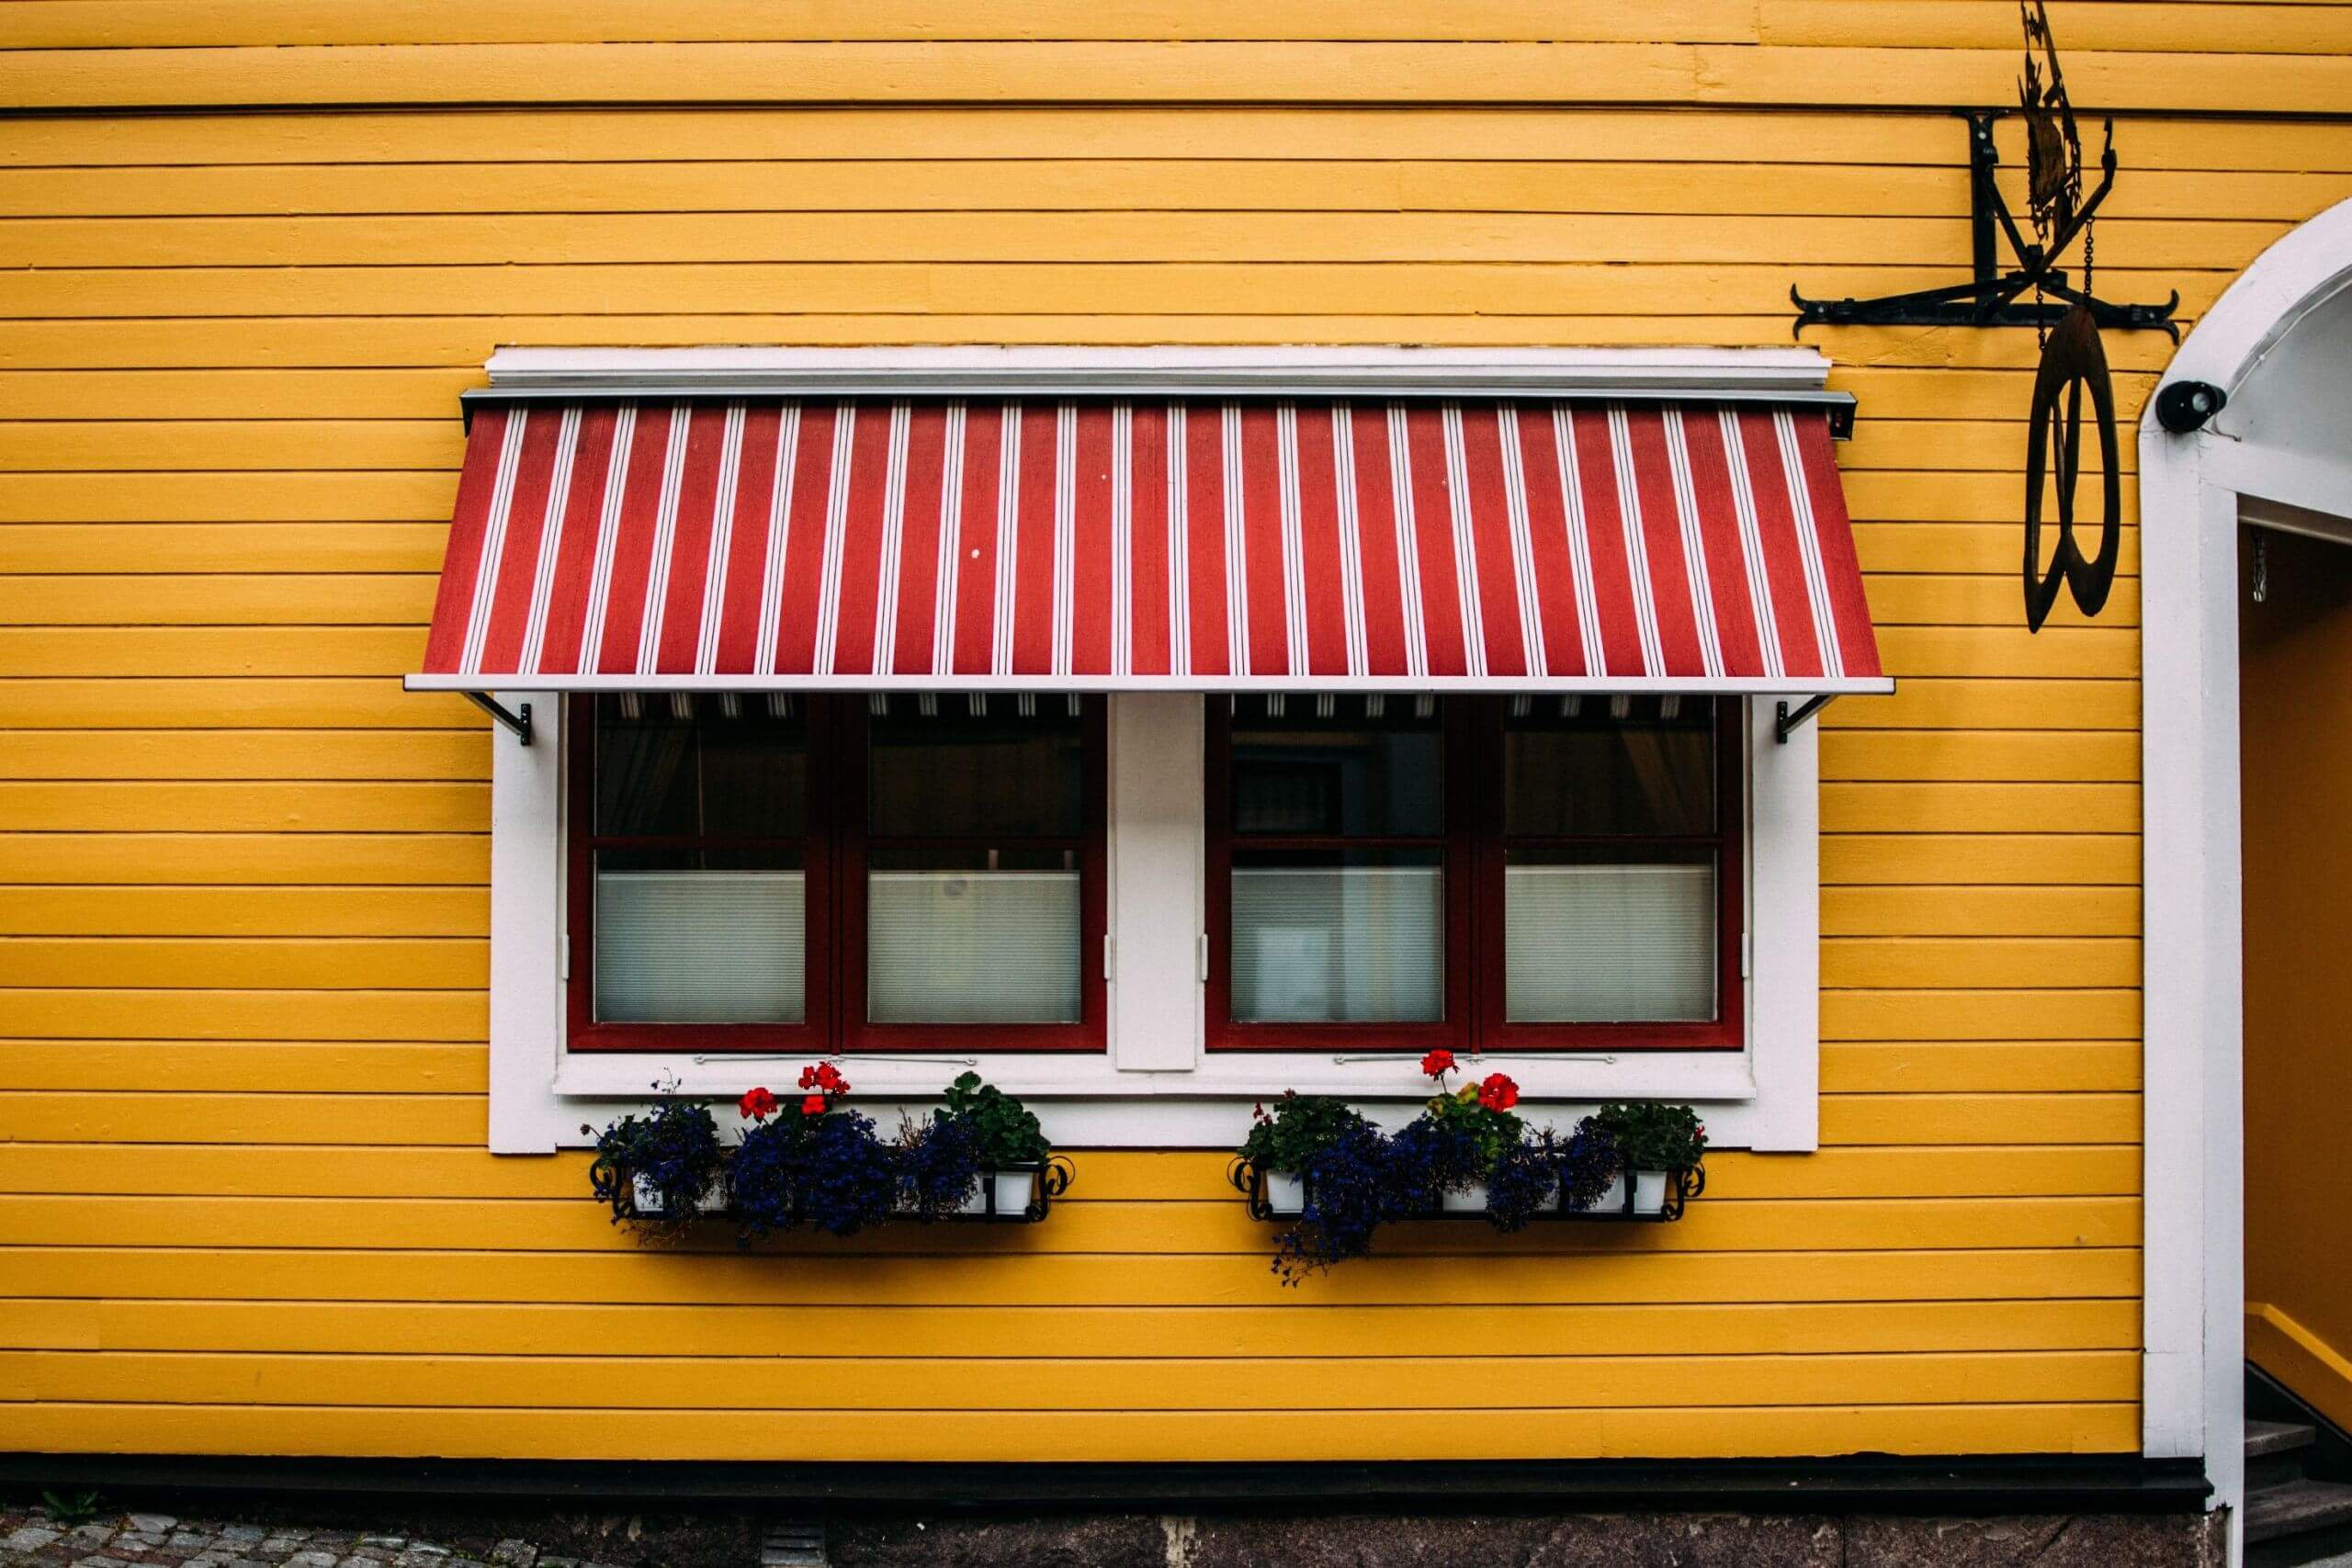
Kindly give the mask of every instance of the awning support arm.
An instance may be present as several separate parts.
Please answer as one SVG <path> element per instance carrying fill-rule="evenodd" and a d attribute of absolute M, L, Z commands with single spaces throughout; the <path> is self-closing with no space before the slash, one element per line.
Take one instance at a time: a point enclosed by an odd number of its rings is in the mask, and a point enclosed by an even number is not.
<path fill-rule="evenodd" d="M 531 705 L 527 703 L 519 705 L 519 712 L 511 712 L 483 693 L 466 690 L 464 696 L 516 736 L 519 744 L 527 748 L 532 742 Z"/>
<path fill-rule="evenodd" d="M 1826 707 L 1839 694 L 1831 693 L 1816 695 L 1807 699 L 1792 711 L 1788 702 L 1784 700 L 1776 704 L 1775 736 L 1776 743 L 1785 744 L 1792 731 Z"/>

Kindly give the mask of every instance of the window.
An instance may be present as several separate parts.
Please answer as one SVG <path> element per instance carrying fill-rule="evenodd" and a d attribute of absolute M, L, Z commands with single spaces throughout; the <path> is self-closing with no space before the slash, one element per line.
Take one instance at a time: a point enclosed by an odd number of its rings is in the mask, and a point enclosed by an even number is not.
<path fill-rule="evenodd" d="M 569 1034 L 575 1051 L 1100 1050 L 1103 1037 L 1102 948 L 1104 911 L 1102 720 L 1099 700 L 1006 694 L 848 697 L 701 694 L 575 699 L 571 721 Z"/>
<path fill-rule="evenodd" d="M 1557 1048 L 1579 1045 L 1737 1046 L 1741 1042 L 1738 707 L 1694 698 L 1329 696 L 1214 699 L 1207 749 L 1209 1044 L 1227 1049 Z"/>

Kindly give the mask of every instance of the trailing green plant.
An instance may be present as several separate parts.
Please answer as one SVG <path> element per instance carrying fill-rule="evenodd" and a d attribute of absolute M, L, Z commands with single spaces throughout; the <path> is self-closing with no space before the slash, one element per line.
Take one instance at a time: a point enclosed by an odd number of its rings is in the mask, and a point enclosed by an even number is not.
<path fill-rule="evenodd" d="M 721 1168 L 721 1145 L 716 1123 L 707 1105 L 676 1097 L 674 1083 L 653 1083 L 660 1100 L 647 1113 L 624 1115 L 597 1134 L 590 1180 L 594 1196 L 611 1206 L 614 1224 L 628 1224 L 649 1235 L 673 1236 L 684 1233 L 696 1219 L 703 1196 L 718 1179 Z M 641 1211 L 637 1201 L 639 1183 L 659 1200 L 659 1213 Z"/>
<path fill-rule="evenodd" d="M 1238 1153 L 1262 1171 L 1305 1175 L 1316 1156 L 1371 1126 L 1365 1119 L 1337 1098 L 1284 1091 L 1270 1111 L 1262 1102 L 1254 1108 L 1252 1126 Z"/>
<path fill-rule="evenodd" d="M 967 1071 L 956 1077 L 946 1089 L 944 1115 L 967 1123 L 974 1136 L 983 1168 L 992 1169 L 1045 1163 L 1052 1152 L 1037 1118 L 1020 1100 L 983 1081 L 976 1072 Z"/>
<path fill-rule="evenodd" d="M 1592 1125 L 1612 1138 L 1623 1168 L 1629 1170 L 1694 1170 L 1701 1168 L 1706 1143 L 1705 1127 L 1691 1106 L 1646 1101 L 1606 1103 L 1589 1119 Z"/>

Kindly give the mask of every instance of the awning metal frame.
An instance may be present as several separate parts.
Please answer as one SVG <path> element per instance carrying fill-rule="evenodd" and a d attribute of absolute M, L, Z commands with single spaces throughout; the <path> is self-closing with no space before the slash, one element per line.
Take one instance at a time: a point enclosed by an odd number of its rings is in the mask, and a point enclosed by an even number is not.
<path fill-rule="evenodd" d="M 1815 695 L 1804 701 L 1792 711 L 1789 703 L 1784 700 L 1776 703 L 1775 739 L 1776 744 L 1786 744 L 1792 732 L 1822 711 L 1842 693 L 1827 693 Z"/>
<path fill-rule="evenodd" d="M 519 745 L 526 747 L 532 743 L 532 707 L 528 702 L 518 705 L 519 711 L 510 711 L 483 692 L 464 689 L 460 694 L 499 723 L 515 735 Z"/>

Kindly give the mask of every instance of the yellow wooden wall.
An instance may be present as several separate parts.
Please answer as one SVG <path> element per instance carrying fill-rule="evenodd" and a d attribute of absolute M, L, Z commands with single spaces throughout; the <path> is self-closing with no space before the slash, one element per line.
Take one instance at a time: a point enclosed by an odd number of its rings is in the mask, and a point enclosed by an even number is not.
<path fill-rule="evenodd" d="M 1822 1152 L 1720 1158 L 1688 1221 L 1638 1236 L 1431 1235 L 1285 1293 L 1207 1153 L 1083 1153 L 1074 1198 L 1033 1235 L 899 1231 L 763 1258 L 639 1252 L 585 1200 L 583 1157 L 493 1159 L 483 1152 L 488 728 L 457 699 L 409 696 L 461 447 L 456 400 L 495 344 L 1107 342 L 1786 343 L 1788 290 L 1867 293 L 1945 281 L 1967 262 L 1962 130 L 1939 106 L 2008 101 L 2017 67 L 2010 0 L 1443 0 L 1385 6 L 1282 0 L 859 0 L 855 3 L 25 0 L 0 8 L 0 102 L 36 111 L 0 118 L 0 1448 L 558 1456 L 1098 1459 L 2131 1450 L 2139 1438 L 2137 543 L 2107 615 L 2025 635 L 2014 572 L 2030 333 L 1894 330 L 1816 332 L 1862 417 L 1842 457 L 1895 698 L 1841 702 L 1824 722 Z M 2119 108 L 2125 175 L 2098 236 L 2102 289 L 2132 299 L 2179 288 L 2193 317 L 2266 243 L 2351 188 L 2352 6 L 2084 3 L 2054 7 L 2077 98 Z M 2146 333 L 2109 339 L 2133 411 L 2169 349 Z"/>

